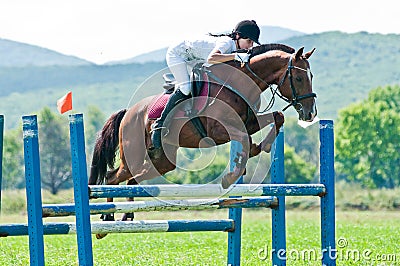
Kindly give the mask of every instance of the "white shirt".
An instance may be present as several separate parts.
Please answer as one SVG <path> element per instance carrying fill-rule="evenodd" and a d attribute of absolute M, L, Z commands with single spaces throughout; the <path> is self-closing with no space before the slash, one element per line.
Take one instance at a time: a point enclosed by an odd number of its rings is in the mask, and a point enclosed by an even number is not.
<path fill-rule="evenodd" d="M 190 64 L 202 62 L 206 62 L 207 59 L 212 50 L 217 49 L 223 54 L 227 54 L 231 53 L 236 50 L 236 46 L 235 41 L 231 38 L 227 36 L 215 37 L 207 35 L 202 38 L 191 40 L 185 40 L 175 45 L 171 46 L 168 50 L 167 55 L 167 59 L 173 57 L 179 57 L 185 61 L 185 62 Z"/>
<path fill-rule="evenodd" d="M 168 48 L 166 55 L 166 62 L 171 72 L 174 76 L 179 88 L 184 95 L 189 95 L 191 91 L 190 80 L 189 74 L 192 68 L 198 63 L 206 63 L 208 57 L 212 50 L 217 49 L 223 54 L 229 54 L 236 50 L 236 46 L 235 42 L 232 38 L 225 36 L 219 37 L 207 36 L 209 35 L 191 40 L 185 40 Z"/>

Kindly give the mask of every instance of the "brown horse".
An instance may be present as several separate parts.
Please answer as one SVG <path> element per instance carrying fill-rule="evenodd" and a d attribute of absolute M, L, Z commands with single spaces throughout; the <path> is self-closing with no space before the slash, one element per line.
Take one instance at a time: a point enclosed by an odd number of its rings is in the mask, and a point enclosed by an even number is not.
<path fill-rule="evenodd" d="M 243 146 L 243 153 L 242 162 L 235 171 L 227 174 L 223 180 L 224 188 L 235 182 L 238 177 L 243 174 L 247 159 L 257 155 L 263 150 L 268 152 L 276 135 L 284 121 L 283 113 L 279 112 L 269 113 L 259 112 L 261 92 L 271 89 L 273 99 L 276 94 L 289 104 L 285 109 L 290 106 L 294 107 L 299 115 L 299 119 L 306 121 L 312 121 L 316 115 L 315 95 L 312 91 L 312 76 L 308 59 L 315 50 L 303 54 L 303 47 L 296 52 L 293 48 L 279 44 L 267 44 L 255 47 L 250 50 L 251 54 L 249 63 L 243 64 L 234 61 L 212 65 L 206 69 L 210 81 L 209 85 L 209 95 L 206 99 L 198 98 L 207 102 L 206 106 L 198 115 L 207 135 L 206 139 L 200 135 L 189 118 L 172 118 L 165 121 L 167 128 L 163 129 L 163 154 L 154 155 L 149 149 L 151 145 L 151 126 L 154 121 L 148 118 L 149 106 L 157 96 L 148 97 L 138 102 L 128 110 L 124 109 L 112 115 L 106 123 L 96 142 L 92 161 L 89 184 L 118 184 L 127 180 L 129 184 L 137 184 L 141 182 L 164 174 L 174 169 L 178 147 L 193 148 L 224 144 L 232 140 L 239 141 Z M 275 130 L 270 132 L 264 140 L 258 145 L 252 143 L 251 135 L 272 122 L 275 126 Z M 115 155 L 119 145 L 120 166 L 114 169 Z M 274 89 L 271 84 L 278 85 Z M 107 165 L 111 170 L 107 172 Z"/>

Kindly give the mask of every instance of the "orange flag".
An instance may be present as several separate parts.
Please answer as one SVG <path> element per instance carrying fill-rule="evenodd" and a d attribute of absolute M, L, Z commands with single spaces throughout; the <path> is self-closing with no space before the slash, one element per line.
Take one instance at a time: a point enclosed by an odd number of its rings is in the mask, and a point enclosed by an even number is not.
<path fill-rule="evenodd" d="M 72 92 L 70 91 L 64 96 L 58 100 L 57 101 L 57 107 L 58 111 L 62 114 L 70 110 L 72 110 Z"/>

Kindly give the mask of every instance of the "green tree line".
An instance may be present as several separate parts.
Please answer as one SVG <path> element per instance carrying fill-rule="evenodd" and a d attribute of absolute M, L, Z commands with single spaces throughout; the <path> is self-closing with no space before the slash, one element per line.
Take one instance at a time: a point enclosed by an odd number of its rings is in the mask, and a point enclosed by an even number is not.
<path fill-rule="evenodd" d="M 71 159 L 68 120 L 66 116 L 60 115 L 51 111 L 49 107 L 45 107 L 38 113 L 39 146 L 42 187 L 53 194 L 57 194 L 62 189 L 66 189 L 72 187 L 71 165 Z M 19 189 L 25 187 L 23 145 L 22 130 L 20 129 L 9 130 L 5 132 L 4 137 L 3 166 L 3 178 L 2 189 Z M 104 116 L 100 110 L 94 106 L 88 106 L 85 118 L 85 131 L 87 155 L 91 154 L 96 135 L 103 125 Z"/>
<path fill-rule="evenodd" d="M 371 91 L 366 99 L 360 102 L 349 106 L 340 110 L 335 126 L 335 166 L 337 179 L 357 183 L 364 187 L 373 188 L 394 188 L 400 184 L 400 86 L 394 86 L 379 87 Z M 39 112 L 39 132 L 42 180 L 44 188 L 55 194 L 61 189 L 72 187 L 71 177 L 68 122 L 66 117 L 56 114 L 46 107 Z M 295 119 L 288 118 L 285 123 L 285 179 L 287 183 L 302 183 L 317 182 L 319 156 L 318 123 L 306 129 L 299 127 Z M 213 158 L 204 168 L 196 158 L 205 152 L 200 149 L 182 149 L 181 156 L 190 159 L 176 170 L 168 174 L 163 182 L 186 183 L 206 183 L 216 181 L 227 168 L 229 157 L 229 146 L 223 146 L 218 149 Z M 19 129 L 6 131 L 4 138 L 3 181 L 3 189 L 24 188 L 22 133 Z M 87 154 L 89 162 L 97 132 L 101 129 L 105 120 L 104 114 L 96 106 L 89 106 L 85 114 L 85 130 Z M 261 160 L 253 159 L 249 160 L 247 173 L 250 175 L 269 172 L 269 162 L 264 162 L 264 156 Z M 269 182 L 268 175 L 260 181 Z M 193 171 L 189 169 L 201 169 L 201 171 Z"/>
<path fill-rule="evenodd" d="M 359 183 L 366 187 L 375 188 L 393 188 L 400 185 L 400 86 L 395 85 L 393 86 L 379 87 L 370 92 L 367 99 L 343 109 L 339 112 L 339 117 L 336 128 L 336 160 L 337 170 L 340 178 Z"/>

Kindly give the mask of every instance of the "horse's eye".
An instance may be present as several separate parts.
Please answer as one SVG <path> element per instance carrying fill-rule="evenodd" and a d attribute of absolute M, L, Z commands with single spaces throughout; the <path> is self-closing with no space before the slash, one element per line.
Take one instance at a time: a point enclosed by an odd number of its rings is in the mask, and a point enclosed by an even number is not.
<path fill-rule="evenodd" d="M 302 80 L 303 79 L 299 76 L 297 76 L 296 79 L 296 81 L 301 82 Z"/>

